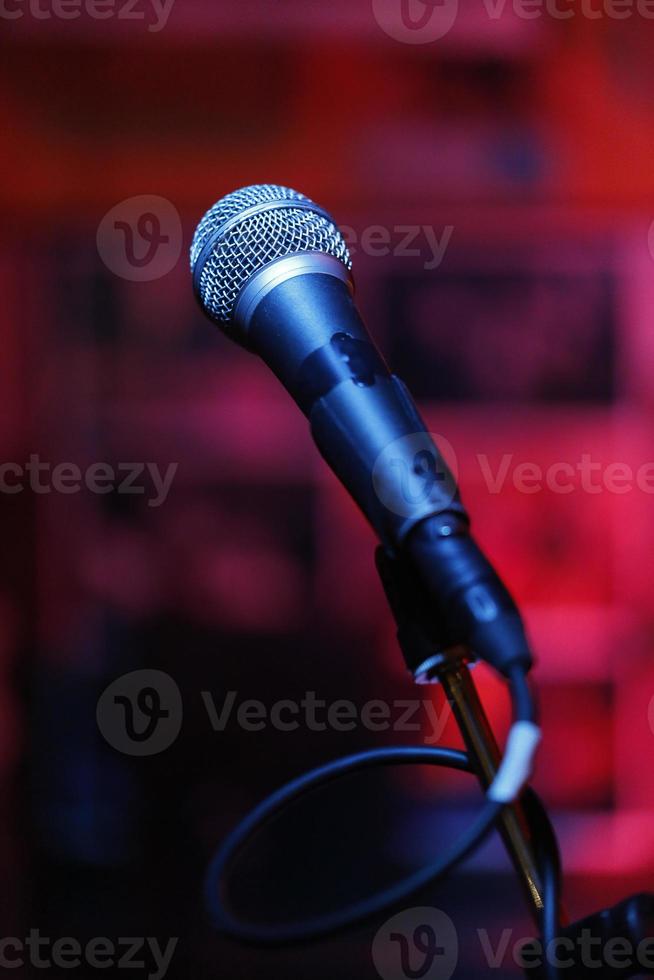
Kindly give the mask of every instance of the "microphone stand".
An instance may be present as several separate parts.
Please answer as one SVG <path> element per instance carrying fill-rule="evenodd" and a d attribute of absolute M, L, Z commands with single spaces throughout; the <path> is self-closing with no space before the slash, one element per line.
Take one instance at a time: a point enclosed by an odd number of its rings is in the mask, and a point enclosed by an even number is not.
<path fill-rule="evenodd" d="M 539 963 L 524 966 L 525 976 L 534 980 L 552 980 L 564 977 L 578 980 L 621 980 L 638 975 L 654 975 L 654 894 L 640 893 L 568 925 L 560 906 L 560 868 L 557 842 L 546 813 L 539 802 L 534 807 L 534 795 L 528 788 L 520 800 L 504 809 L 498 825 L 508 854 L 521 882 L 532 918 L 547 947 L 546 936 L 552 941 L 563 944 L 563 954 L 557 947 L 549 957 L 542 948 Z M 388 554 L 382 546 L 376 551 L 376 565 L 397 626 L 398 640 L 408 667 L 417 683 L 441 683 L 462 735 L 473 770 L 485 791 L 491 784 L 501 760 L 501 754 L 469 669 L 470 651 L 447 641 L 434 601 L 419 581 L 408 561 Z M 618 965 L 607 963 L 604 957 L 611 944 L 626 942 L 639 951 L 644 943 L 649 944 L 647 963 L 640 956 Z M 602 945 L 603 961 L 592 960 L 584 943 L 590 935 L 594 943 Z M 553 874 L 557 884 L 546 892 L 541 867 L 550 880 Z M 538 951 L 533 941 L 523 948 Z M 543 864 L 543 854 L 549 850 L 549 858 Z"/>
<path fill-rule="evenodd" d="M 434 620 L 433 604 L 416 578 L 410 564 L 389 556 L 381 546 L 376 553 L 376 565 L 398 627 L 398 639 L 407 664 L 417 683 L 440 683 L 451 706 L 475 773 L 484 791 L 490 786 L 501 760 L 501 753 L 467 665 L 471 657 L 465 647 L 455 646 L 439 651 L 437 637 L 440 633 L 439 625 Z M 520 879 L 534 923 L 539 927 L 544 906 L 540 877 L 526 821 L 520 803 L 504 809 L 500 828 L 506 849 Z"/>

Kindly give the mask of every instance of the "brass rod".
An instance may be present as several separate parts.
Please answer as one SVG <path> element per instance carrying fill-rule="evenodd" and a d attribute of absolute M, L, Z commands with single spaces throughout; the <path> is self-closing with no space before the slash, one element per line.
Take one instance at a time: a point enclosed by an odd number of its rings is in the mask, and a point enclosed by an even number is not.
<path fill-rule="evenodd" d="M 442 684 L 460 729 L 474 768 L 482 787 L 486 790 L 494 778 L 501 760 L 501 754 L 468 667 L 461 659 L 449 659 L 445 656 L 435 671 Z M 519 803 L 503 810 L 501 832 L 506 848 L 525 889 L 532 914 L 537 925 L 544 906 L 538 870 L 534 858 L 526 824 Z"/>

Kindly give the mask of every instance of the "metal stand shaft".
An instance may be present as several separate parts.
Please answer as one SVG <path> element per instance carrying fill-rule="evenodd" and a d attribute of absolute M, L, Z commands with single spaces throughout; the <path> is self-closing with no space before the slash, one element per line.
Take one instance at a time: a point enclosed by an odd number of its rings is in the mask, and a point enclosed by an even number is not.
<path fill-rule="evenodd" d="M 502 757 L 469 670 L 462 657 L 455 654 L 451 656 L 445 655 L 434 672 L 443 686 L 447 699 L 451 705 L 470 757 L 482 786 L 486 791 L 496 773 Z M 524 887 L 531 912 L 537 925 L 544 906 L 538 872 L 527 830 L 519 804 L 506 808 L 502 818 L 502 835 L 506 848 Z"/>

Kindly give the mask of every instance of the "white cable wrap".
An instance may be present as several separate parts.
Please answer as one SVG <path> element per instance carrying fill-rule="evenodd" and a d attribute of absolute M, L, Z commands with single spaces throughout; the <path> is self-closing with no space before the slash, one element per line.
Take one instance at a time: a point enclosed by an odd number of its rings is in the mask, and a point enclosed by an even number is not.
<path fill-rule="evenodd" d="M 511 726 L 504 755 L 498 771 L 487 793 L 488 799 L 502 803 L 512 803 L 531 777 L 536 753 L 542 737 L 541 729 L 534 722 L 520 721 Z"/>

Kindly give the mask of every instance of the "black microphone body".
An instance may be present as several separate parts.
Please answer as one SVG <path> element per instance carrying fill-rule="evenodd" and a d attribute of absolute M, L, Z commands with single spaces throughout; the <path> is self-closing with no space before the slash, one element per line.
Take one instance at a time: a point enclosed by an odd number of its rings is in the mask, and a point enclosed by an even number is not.
<path fill-rule="evenodd" d="M 424 423 L 401 381 L 392 376 L 363 324 L 346 283 L 329 275 L 310 273 L 292 278 L 275 287 L 259 304 L 252 317 L 248 333 L 248 344 L 272 369 L 310 421 L 312 434 L 321 454 L 357 502 L 385 544 L 392 548 L 401 543 L 414 523 L 433 513 L 447 510 L 464 515 L 454 480 L 428 434 Z M 378 462 L 389 446 L 401 440 L 393 449 L 394 470 L 414 466 L 414 453 L 402 449 L 407 437 L 424 432 L 426 446 L 433 450 L 435 467 L 441 479 L 434 481 L 429 493 L 403 494 L 400 514 L 384 505 L 371 476 L 377 464 L 380 481 L 386 476 Z"/>
<path fill-rule="evenodd" d="M 532 663 L 522 623 L 513 599 L 469 533 L 469 520 L 453 477 L 403 383 L 389 371 L 361 319 L 346 282 L 331 275 L 306 272 L 283 281 L 262 298 L 252 315 L 248 330 L 248 347 L 266 362 L 309 419 L 313 438 L 324 459 L 363 511 L 387 549 L 406 552 L 435 599 L 443 643 L 450 645 L 465 644 L 505 674 L 515 665 L 527 670 Z M 419 483 L 426 453 L 433 455 L 423 492 L 407 492 L 409 476 Z M 398 501 L 399 507 L 386 506 L 389 499 Z"/>

